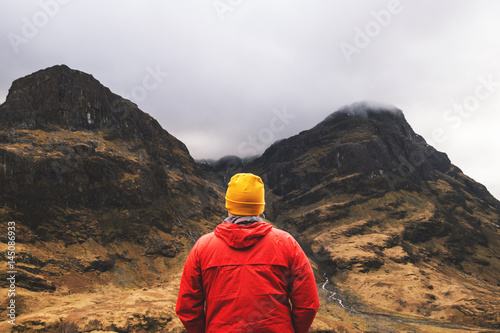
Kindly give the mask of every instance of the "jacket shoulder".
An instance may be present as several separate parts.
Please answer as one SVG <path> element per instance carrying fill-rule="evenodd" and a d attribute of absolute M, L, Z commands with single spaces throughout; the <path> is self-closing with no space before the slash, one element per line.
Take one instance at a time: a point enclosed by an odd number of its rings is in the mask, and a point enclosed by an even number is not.
<path fill-rule="evenodd" d="M 294 237 L 289 233 L 283 230 L 278 229 L 273 227 L 270 233 L 274 235 L 277 244 L 279 244 L 279 245 L 282 250 L 285 257 L 289 257 L 294 255 L 296 247 L 298 246 L 298 244 Z"/>
<path fill-rule="evenodd" d="M 196 241 L 195 246 L 195 247 L 199 247 L 198 248 L 206 246 L 212 239 L 215 235 L 214 232 L 212 232 L 202 236 Z"/>
<path fill-rule="evenodd" d="M 289 233 L 283 230 L 279 229 L 273 227 L 271 231 L 279 240 L 286 241 L 295 241 L 294 237 Z"/>

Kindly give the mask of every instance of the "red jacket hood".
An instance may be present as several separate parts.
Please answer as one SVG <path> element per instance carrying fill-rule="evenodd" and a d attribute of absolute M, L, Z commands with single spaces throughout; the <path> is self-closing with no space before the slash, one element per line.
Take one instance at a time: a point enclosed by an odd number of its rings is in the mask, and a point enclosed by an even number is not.
<path fill-rule="evenodd" d="M 223 222 L 217 226 L 214 232 L 216 236 L 222 239 L 225 243 L 231 247 L 240 249 L 252 246 L 271 231 L 272 227 L 268 222 L 260 221 L 247 225 L 240 225 L 233 223 L 229 223 Z"/>

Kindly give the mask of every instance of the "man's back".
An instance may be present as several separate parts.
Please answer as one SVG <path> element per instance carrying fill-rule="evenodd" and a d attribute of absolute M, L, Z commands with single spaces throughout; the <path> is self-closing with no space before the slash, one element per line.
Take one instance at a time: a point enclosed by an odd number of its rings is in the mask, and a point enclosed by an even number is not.
<path fill-rule="evenodd" d="M 263 213 L 265 205 L 265 194 L 264 185 L 260 177 L 252 174 L 241 173 L 233 176 L 229 183 L 225 198 L 229 216 L 224 222 L 218 225 L 215 231 L 200 238 L 193 247 L 185 264 L 176 307 L 176 313 L 189 333 L 218 332 L 284 332 L 307 333 L 319 307 L 318 296 L 314 276 L 307 257 L 293 237 L 285 232 L 274 228 L 268 223 L 262 221 L 258 216 Z"/>
<path fill-rule="evenodd" d="M 180 319 L 189 323 L 194 315 L 192 305 L 200 305 L 200 300 L 192 297 L 192 291 L 201 287 L 206 304 L 204 312 L 206 316 L 207 332 L 307 332 L 319 305 L 314 277 L 306 256 L 293 238 L 286 232 L 273 228 L 270 224 L 261 221 L 246 226 L 229 223 L 221 223 L 213 233 L 203 236 L 194 247 L 186 263 L 184 275 L 188 272 L 197 272 L 192 276 L 183 276 L 177 310 Z M 197 329 L 192 332 L 205 332 Z M 196 281 L 193 286 L 189 281 Z M 294 306 L 291 310 L 290 300 Z"/>

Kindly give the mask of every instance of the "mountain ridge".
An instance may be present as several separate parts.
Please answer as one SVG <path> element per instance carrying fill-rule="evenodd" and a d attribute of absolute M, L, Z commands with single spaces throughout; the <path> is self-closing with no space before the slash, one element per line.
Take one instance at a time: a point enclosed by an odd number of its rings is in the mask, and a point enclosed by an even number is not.
<path fill-rule="evenodd" d="M 273 224 L 293 234 L 311 258 L 323 303 L 312 330 L 322 332 L 335 330 L 349 332 L 419 330 L 426 326 L 446 328 L 451 332 L 465 326 L 499 328 L 500 270 L 499 202 L 481 185 L 466 176 L 443 154 L 427 144 L 408 124 L 400 109 L 361 102 L 341 108 L 310 129 L 275 143 L 256 159 L 242 159 L 233 155 L 214 162 L 195 163 L 184 144 L 162 129 L 158 122 L 102 85 L 90 75 L 61 66 L 55 66 L 15 81 L 6 102 L 0 106 L 0 225 L 14 220 L 19 227 L 20 317 L 19 330 L 38 329 L 48 331 L 65 326 L 63 319 L 88 331 L 100 329 L 115 331 L 183 331 L 173 311 L 183 262 L 196 238 L 212 230 L 224 217 L 224 187 L 235 172 L 252 172 L 261 176 L 266 186 L 266 215 Z"/>
<path fill-rule="evenodd" d="M 400 110 L 394 109 L 386 111 L 370 107 L 364 103 L 357 103 L 332 114 L 315 127 L 273 145 L 246 168 L 261 175 L 269 188 L 267 193 L 269 209 L 265 212 L 281 227 L 300 237 L 308 253 L 342 290 L 347 290 L 362 303 L 399 312 L 478 325 L 488 323 L 498 328 L 498 303 L 484 295 L 483 282 L 488 281 L 491 295 L 499 295 L 500 275 L 499 236 L 500 202 L 489 193 L 485 187 L 466 176 L 446 156 L 427 144 L 424 139 L 413 131 Z M 441 281 L 451 281 L 462 288 L 465 299 L 488 298 L 488 316 L 470 308 L 456 299 L 450 310 L 443 305 L 453 298 L 443 290 L 447 287 Z M 421 285 L 414 285 L 411 279 L 401 282 L 398 272 L 406 272 L 411 276 L 415 276 Z M 475 288 L 465 287 L 471 282 L 466 278 L 455 278 L 464 274 L 476 276 L 478 283 Z"/>
<path fill-rule="evenodd" d="M 54 66 L 15 81 L 6 101 L 0 107 L 0 223 L 2 227 L 9 221 L 16 222 L 16 266 L 19 278 L 17 302 L 19 313 L 19 328 L 28 331 L 37 327 L 35 316 L 42 315 L 46 332 L 58 325 L 57 311 L 36 314 L 41 309 L 58 304 L 72 295 L 80 295 L 85 299 L 95 290 L 109 290 L 119 294 L 129 290 L 155 287 L 166 288 L 175 283 L 177 268 L 190 248 L 194 238 L 210 231 L 222 216 L 221 189 L 205 176 L 189 154 L 185 145 L 164 130 L 159 123 L 132 103 L 114 94 L 90 75 L 64 66 Z M 118 311 L 108 319 L 92 313 L 93 319 L 126 328 L 128 319 L 136 320 L 133 308 Z M 173 309 L 167 307 L 156 314 L 160 318 L 170 318 L 169 323 L 175 315 Z M 6 235 L 2 233 L 1 242 L 7 243 Z M 5 282 L 7 269 L 0 273 Z"/>
<path fill-rule="evenodd" d="M 449 160 L 446 154 L 436 150 L 412 129 L 400 109 L 361 102 L 348 105 L 329 115 L 314 127 L 274 143 L 261 155 L 254 160 L 244 162 L 238 157 L 226 157 L 217 168 L 204 167 L 222 181 L 229 179 L 235 172 L 252 172 L 260 175 L 267 187 L 266 198 L 266 216 L 298 238 L 307 253 L 325 273 L 328 281 L 334 281 L 336 293 L 343 295 L 343 302 L 363 313 L 368 303 L 382 311 L 393 311 L 480 326 L 486 323 L 498 329 L 499 303 L 484 295 L 483 282 L 488 281 L 491 295 L 499 295 L 500 280 L 494 277 L 500 275 L 499 248 L 500 202 L 489 193 L 486 187 L 467 176 Z M 441 281 L 451 281 L 459 287 L 462 299 L 452 297 L 446 290 L 439 295 L 440 290 L 447 288 Z M 489 304 L 487 314 L 471 309 L 470 305 L 477 297 L 489 298 L 481 304 Z M 398 282 L 399 275 L 391 276 L 393 271 L 407 271 L 410 276 L 415 276 L 421 285 L 414 285 L 413 281 Z M 470 288 L 468 275 L 476 276 L 478 280 L 475 288 Z M 386 298 L 381 304 L 372 303 L 364 294 L 369 294 L 374 299 Z M 410 292 L 404 288 L 417 289 L 420 295 Z M 444 263 L 447 270 L 439 268 Z M 374 284 L 369 289 L 365 284 Z"/>

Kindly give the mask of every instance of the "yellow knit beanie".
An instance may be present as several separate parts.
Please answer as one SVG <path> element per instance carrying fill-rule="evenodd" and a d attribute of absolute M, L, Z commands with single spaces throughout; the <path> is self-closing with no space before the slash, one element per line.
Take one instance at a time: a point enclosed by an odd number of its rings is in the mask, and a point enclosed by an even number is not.
<path fill-rule="evenodd" d="M 229 213 L 240 216 L 257 216 L 263 213 L 265 204 L 264 197 L 264 185 L 260 177 L 249 173 L 239 173 L 232 177 L 229 183 L 225 199 L 226 199 L 226 207 Z"/>

